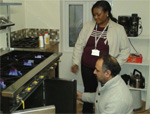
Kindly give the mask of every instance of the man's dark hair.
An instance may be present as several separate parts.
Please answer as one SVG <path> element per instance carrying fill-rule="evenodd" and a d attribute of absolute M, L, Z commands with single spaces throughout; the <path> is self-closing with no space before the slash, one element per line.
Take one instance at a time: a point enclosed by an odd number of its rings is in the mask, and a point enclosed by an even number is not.
<path fill-rule="evenodd" d="M 101 56 L 100 55 L 99 60 L 102 59 L 103 61 L 102 69 L 104 73 L 106 70 L 110 70 L 111 72 L 112 77 L 114 77 L 120 73 L 121 69 L 120 65 L 119 64 L 116 59 L 112 56 L 108 54 L 106 55 Z"/>
<path fill-rule="evenodd" d="M 94 8 L 103 8 L 101 9 L 105 12 L 108 11 L 108 15 L 111 20 L 115 22 L 117 22 L 117 19 L 113 17 L 112 13 L 111 12 L 111 7 L 109 3 L 110 2 L 108 2 L 104 0 L 99 0 L 101 1 L 98 1 L 93 5 L 92 10 L 92 15 L 93 13 Z"/>

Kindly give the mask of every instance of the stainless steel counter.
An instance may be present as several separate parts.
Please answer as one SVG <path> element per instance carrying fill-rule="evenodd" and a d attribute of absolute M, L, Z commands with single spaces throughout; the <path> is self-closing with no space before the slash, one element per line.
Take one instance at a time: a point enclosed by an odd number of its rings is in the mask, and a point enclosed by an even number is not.
<path fill-rule="evenodd" d="M 59 42 L 51 42 L 50 44 L 46 45 L 45 46 L 41 48 L 42 47 L 32 48 L 10 48 L 0 49 L 0 56 L 4 55 L 5 54 L 14 50 L 23 51 L 37 51 L 46 52 L 44 51 L 51 52 L 58 52 L 58 46 Z M 55 50 L 55 48 L 56 48 L 56 49 Z"/>
<path fill-rule="evenodd" d="M 21 51 L 19 50 L 24 51 L 38 51 L 47 52 L 45 51 L 50 52 L 58 52 L 58 46 L 59 42 L 50 42 L 50 44 L 44 45 L 44 47 L 30 48 L 11 48 L 11 50 L 18 50 Z"/>

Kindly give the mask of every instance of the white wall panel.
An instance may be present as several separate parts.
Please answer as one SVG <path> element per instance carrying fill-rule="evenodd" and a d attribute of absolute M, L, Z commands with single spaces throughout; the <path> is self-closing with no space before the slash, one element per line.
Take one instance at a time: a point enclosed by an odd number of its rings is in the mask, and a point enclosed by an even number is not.
<path fill-rule="evenodd" d="M 25 0 L 25 12 L 26 24 L 26 28 L 39 28 L 56 29 L 60 29 L 60 0 Z"/>

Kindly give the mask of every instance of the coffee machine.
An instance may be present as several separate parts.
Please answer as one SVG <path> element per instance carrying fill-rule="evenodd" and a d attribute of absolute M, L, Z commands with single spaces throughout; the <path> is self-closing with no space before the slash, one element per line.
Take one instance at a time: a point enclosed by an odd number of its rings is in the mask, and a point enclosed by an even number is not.
<path fill-rule="evenodd" d="M 133 14 L 130 16 L 118 16 L 118 23 L 124 26 L 125 30 L 127 34 L 127 36 L 134 37 L 138 36 L 138 34 L 139 36 L 138 29 L 141 29 L 142 32 L 142 26 L 143 25 L 139 24 L 139 20 L 142 18 L 138 17 L 138 14 Z"/>

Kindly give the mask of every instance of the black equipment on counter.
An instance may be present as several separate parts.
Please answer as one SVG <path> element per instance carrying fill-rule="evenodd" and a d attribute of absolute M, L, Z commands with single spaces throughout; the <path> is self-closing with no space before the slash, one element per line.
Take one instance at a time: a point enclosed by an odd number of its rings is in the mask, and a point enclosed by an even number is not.
<path fill-rule="evenodd" d="M 118 16 L 118 23 L 124 26 L 126 32 L 128 36 L 135 37 L 139 35 L 138 30 L 139 28 L 142 29 L 142 25 L 140 23 L 139 25 L 139 20 L 142 18 L 138 17 L 138 14 L 132 14 L 132 16 Z"/>
<path fill-rule="evenodd" d="M 145 88 L 145 81 L 144 77 L 143 77 L 141 72 L 139 70 L 135 69 L 134 68 L 133 74 L 131 76 L 130 82 L 130 86 L 136 88 Z M 138 73 L 138 74 L 137 75 L 137 73 Z"/>
<path fill-rule="evenodd" d="M 126 85 L 128 85 L 128 81 L 130 81 L 130 75 L 124 74 L 120 76 L 122 77 L 121 78 L 125 81 Z"/>

